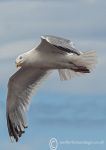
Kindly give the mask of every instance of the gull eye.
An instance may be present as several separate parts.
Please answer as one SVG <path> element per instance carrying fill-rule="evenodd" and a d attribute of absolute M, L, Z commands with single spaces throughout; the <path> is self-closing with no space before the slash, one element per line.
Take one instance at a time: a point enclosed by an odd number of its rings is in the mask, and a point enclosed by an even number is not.
<path fill-rule="evenodd" d="M 20 56 L 19 59 L 22 59 L 24 57 Z"/>

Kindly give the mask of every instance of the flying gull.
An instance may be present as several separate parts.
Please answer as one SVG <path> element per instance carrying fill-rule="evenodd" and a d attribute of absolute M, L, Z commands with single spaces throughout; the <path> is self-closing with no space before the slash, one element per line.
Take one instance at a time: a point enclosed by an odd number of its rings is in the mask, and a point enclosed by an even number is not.
<path fill-rule="evenodd" d="M 70 79 L 75 76 L 83 74 L 90 73 L 94 67 L 96 63 L 96 55 L 95 51 L 92 51 L 82 52 L 76 49 L 73 43 L 69 40 L 63 38 L 47 35 L 45 36 L 41 36 L 41 43 L 35 48 L 25 53 L 24 53 L 17 57 L 16 62 L 17 67 L 21 68 L 14 74 L 10 77 L 8 84 L 7 106 L 6 111 L 7 122 L 8 130 L 10 138 L 15 139 L 17 142 L 19 138 L 24 132 L 25 128 L 27 128 L 27 124 L 25 114 L 28 109 L 29 104 L 30 102 L 30 98 L 32 91 L 36 89 L 40 83 L 42 79 L 44 79 L 51 70 L 57 69 L 61 80 L 66 80 Z"/>

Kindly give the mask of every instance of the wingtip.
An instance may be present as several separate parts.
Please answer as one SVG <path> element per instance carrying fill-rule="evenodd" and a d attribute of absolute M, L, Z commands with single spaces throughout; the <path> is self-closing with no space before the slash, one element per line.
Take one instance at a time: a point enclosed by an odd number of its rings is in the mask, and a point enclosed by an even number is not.
<path fill-rule="evenodd" d="M 10 138 L 12 143 L 15 141 L 18 142 L 19 139 L 22 135 L 23 134 L 26 132 L 20 128 L 22 127 L 18 125 L 19 126 L 16 126 L 12 123 L 10 118 L 8 114 L 7 117 L 7 125 Z M 21 125 L 23 126 L 23 129 L 28 128 L 28 126 Z"/>

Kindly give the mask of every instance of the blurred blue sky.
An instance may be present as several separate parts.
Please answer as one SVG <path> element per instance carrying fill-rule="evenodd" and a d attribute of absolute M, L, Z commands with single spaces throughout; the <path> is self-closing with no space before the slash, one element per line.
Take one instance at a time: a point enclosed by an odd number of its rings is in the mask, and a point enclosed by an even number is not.
<path fill-rule="evenodd" d="M 86 145 L 59 145 L 57 150 L 90 150 L 105 150 L 106 148 L 106 78 L 106 41 L 106 0 L 56 0 L 58 1 L 50 0 L 13 0 L 0 0 L 0 149 L 3 150 L 9 149 L 14 150 L 34 150 L 32 149 L 41 150 L 49 150 L 49 140 L 53 137 L 57 138 L 58 142 L 68 140 L 82 141 L 86 140 L 91 141 L 104 141 L 104 144 Z M 28 121 L 29 127 L 26 132 L 20 140 L 19 143 L 11 143 L 9 139 L 6 125 L 5 112 L 5 107 L 7 91 L 7 83 L 10 76 L 16 71 L 15 64 L 15 59 L 18 55 L 35 47 L 40 41 L 40 36 L 44 34 L 48 34 L 60 36 L 67 38 L 73 41 L 78 49 L 86 51 L 87 50 L 96 50 L 97 52 L 99 62 L 94 72 L 83 77 L 78 77 L 70 81 L 62 82 L 59 79 L 58 73 L 56 71 L 50 75 L 47 81 L 46 80 L 33 98 L 30 109 L 28 113 Z"/>

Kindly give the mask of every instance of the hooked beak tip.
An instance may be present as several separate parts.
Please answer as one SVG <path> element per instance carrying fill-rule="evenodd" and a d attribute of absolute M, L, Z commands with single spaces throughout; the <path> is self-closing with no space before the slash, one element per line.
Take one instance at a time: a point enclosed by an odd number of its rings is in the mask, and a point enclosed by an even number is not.
<path fill-rule="evenodd" d="M 16 63 L 16 67 L 19 68 L 20 66 L 20 64 Z"/>
<path fill-rule="evenodd" d="M 18 68 L 19 67 L 16 63 L 16 67 Z"/>

